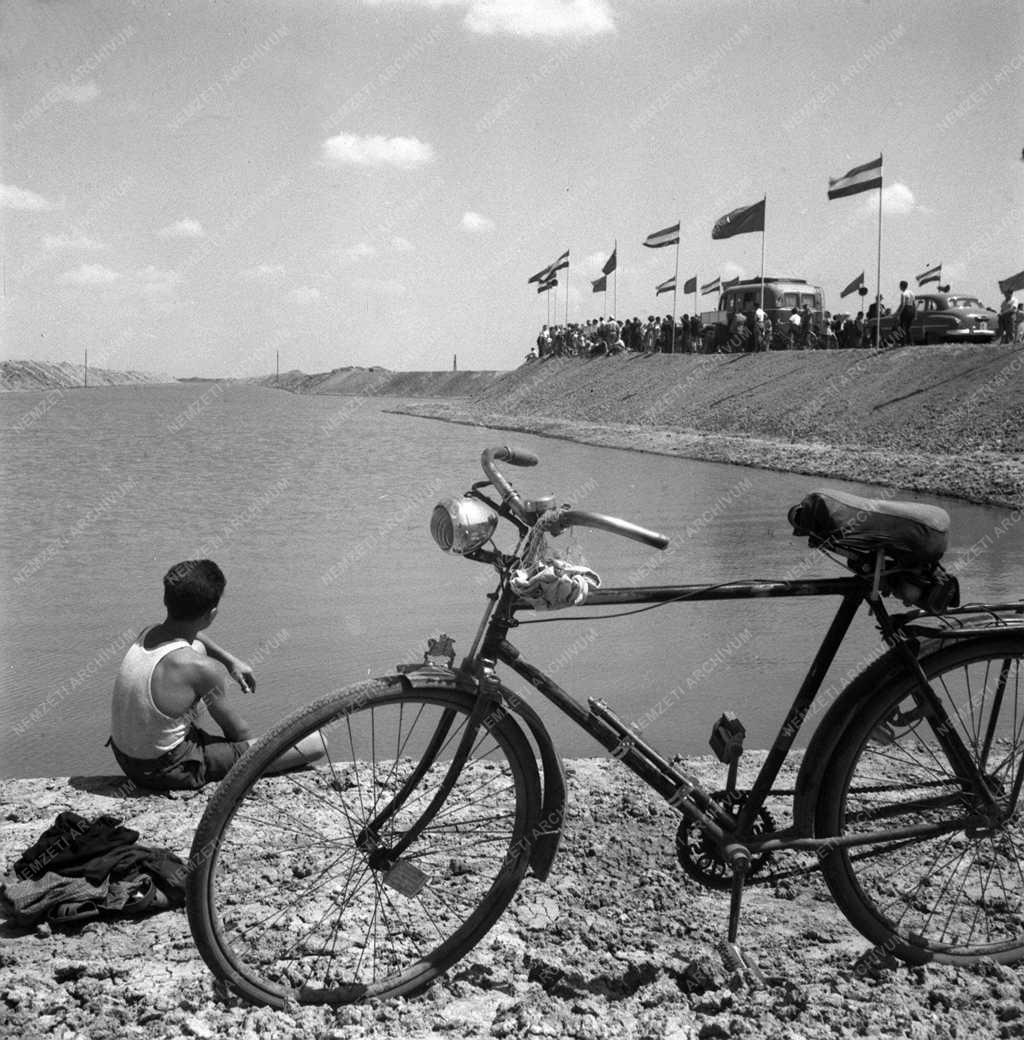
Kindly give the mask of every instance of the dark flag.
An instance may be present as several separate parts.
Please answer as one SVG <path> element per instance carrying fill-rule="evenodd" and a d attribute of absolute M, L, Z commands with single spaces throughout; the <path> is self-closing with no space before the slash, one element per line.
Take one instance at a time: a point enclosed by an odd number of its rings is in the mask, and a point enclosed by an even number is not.
<path fill-rule="evenodd" d="M 658 248 L 678 244 L 680 240 L 680 224 L 677 222 L 676 224 L 652 233 L 644 240 L 643 245 L 650 248 Z"/>
<path fill-rule="evenodd" d="M 617 247 L 616 245 L 611 255 L 602 268 L 602 273 L 607 276 L 616 270 L 617 264 Z"/>
<path fill-rule="evenodd" d="M 603 274 L 602 277 L 592 281 L 592 293 L 604 292 L 607 288 L 607 277 Z"/>
<path fill-rule="evenodd" d="M 537 291 L 538 294 L 546 292 L 556 287 L 558 284 L 557 278 L 553 277 L 548 280 L 543 282 L 538 286 Z"/>
<path fill-rule="evenodd" d="M 1019 273 L 1004 280 L 999 281 L 999 288 L 1002 293 L 1012 293 L 1020 290 L 1024 290 L 1024 270 Z"/>
<path fill-rule="evenodd" d="M 656 286 L 656 295 L 659 295 L 664 292 L 669 292 L 675 290 L 676 281 L 675 276 Z"/>
<path fill-rule="evenodd" d="M 863 272 L 853 280 L 844 288 L 840 294 L 840 298 L 844 298 L 849 295 L 856 292 L 864 283 L 865 279 L 865 274 Z"/>
<path fill-rule="evenodd" d="M 828 199 L 830 200 L 882 187 L 882 156 L 877 159 L 853 168 L 843 175 L 837 178 L 829 178 Z"/>
<path fill-rule="evenodd" d="M 712 239 L 723 239 L 740 234 L 764 231 L 765 223 L 765 198 L 752 205 L 738 208 L 721 217 L 715 224 L 712 231 Z"/>
<path fill-rule="evenodd" d="M 687 280 L 684 284 L 683 290 L 684 294 L 693 293 L 697 292 L 697 277 L 693 276 Z"/>

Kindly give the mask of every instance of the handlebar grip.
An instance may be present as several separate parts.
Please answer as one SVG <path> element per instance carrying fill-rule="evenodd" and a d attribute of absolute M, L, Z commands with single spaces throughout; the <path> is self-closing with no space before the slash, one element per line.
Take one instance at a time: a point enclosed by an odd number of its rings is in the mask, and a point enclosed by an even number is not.
<path fill-rule="evenodd" d="M 568 509 L 560 513 L 558 523 L 559 529 L 575 525 L 584 526 L 603 530 L 638 541 L 663 551 L 669 544 L 669 538 L 659 533 L 622 519 L 584 510 Z"/>
<path fill-rule="evenodd" d="M 511 465 L 519 467 L 531 467 L 538 464 L 538 457 L 524 450 L 507 446 L 486 449 L 484 453 L 488 458 L 497 461 L 503 461 Z"/>

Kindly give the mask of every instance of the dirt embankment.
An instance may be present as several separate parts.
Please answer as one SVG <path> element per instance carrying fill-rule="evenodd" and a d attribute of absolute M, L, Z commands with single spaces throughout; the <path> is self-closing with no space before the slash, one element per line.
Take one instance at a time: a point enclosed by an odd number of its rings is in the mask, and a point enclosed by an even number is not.
<path fill-rule="evenodd" d="M 510 907 L 473 952 L 418 997 L 335 1009 L 318 1006 L 279 1011 L 248 1006 L 220 994 L 193 944 L 182 910 L 144 918 L 92 922 L 74 931 L 0 929 L 0 1036 L 38 1040 L 152 1040 L 229 1037 L 245 1040 L 412 1040 L 544 1036 L 625 1040 L 700 1040 L 733 1037 L 784 1040 L 877 1036 L 930 1040 L 1024 1036 L 1023 987 L 1019 971 L 992 964 L 966 969 L 935 965 L 910 967 L 875 954 L 839 913 L 816 872 L 751 888 L 745 897 L 740 940 L 767 977 L 763 988 L 747 989 L 723 967 L 713 945 L 725 934 L 728 897 L 702 889 L 679 869 L 673 848 L 678 816 L 611 759 L 568 762 L 569 808 L 564 839 L 548 881 L 526 880 Z M 173 798 L 153 795 L 126 796 L 123 778 L 5 780 L 0 791 L 0 869 L 6 870 L 64 808 L 90 818 L 109 812 L 139 832 L 142 844 L 166 846 L 185 859 L 210 791 Z M 686 765 L 702 783 L 720 787 L 725 767 L 702 758 Z M 745 754 L 739 783 L 748 783 L 762 755 Z"/>
<path fill-rule="evenodd" d="M 429 397 L 462 397 L 479 393 L 506 373 L 491 371 L 396 372 L 378 367 L 344 367 L 325 373 L 308 375 L 296 370 L 255 380 L 260 385 L 281 388 L 295 393 L 416 398 Z"/>
<path fill-rule="evenodd" d="M 84 366 L 65 362 L 3 361 L 0 365 L 0 391 L 70 389 L 83 387 L 86 382 L 86 371 Z M 88 371 L 88 387 L 172 383 L 177 380 L 165 374 L 131 371 L 116 371 L 89 366 Z"/>
<path fill-rule="evenodd" d="M 1024 350 L 1018 345 L 966 346 L 946 345 L 877 351 L 782 352 L 756 355 L 634 355 L 588 359 L 550 359 L 520 367 L 469 398 L 402 406 L 406 413 L 565 438 L 582 442 L 833 477 L 1012 507 L 1024 506 Z"/>

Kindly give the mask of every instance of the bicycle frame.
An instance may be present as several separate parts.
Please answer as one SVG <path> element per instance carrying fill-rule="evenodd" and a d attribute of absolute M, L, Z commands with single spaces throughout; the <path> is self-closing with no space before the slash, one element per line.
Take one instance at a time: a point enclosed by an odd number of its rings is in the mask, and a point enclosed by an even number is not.
<path fill-rule="evenodd" d="M 586 707 L 543 671 L 527 661 L 507 637 L 509 629 L 517 626 L 516 613 L 533 608 L 513 595 L 505 584 L 493 597 L 470 655 L 462 662 L 461 671 L 492 679 L 494 666 L 499 661 L 511 668 L 682 814 L 697 824 L 721 846 L 727 858 L 785 849 L 819 851 L 828 848 L 871 844 L 939 833 L 964 826 L 963 818 L 955 825 L 929 823 L 843 837 L 817 838 L 794 825 L 755 836 L 751 828 L 773 785 L 859 607 L 866 602 L 890 646 L 901 647 L 919 680 L 918 702 L 947 753 L 964 763 L 964 787 L 987 803 L 993 799 L 959 737 L 948 724 L 945 712 L 917 662 L 916 645 L 902 635 L 879 597 L 873 597 L 871 583 L 859 576 L 788 581 L 740 581 L 715 585 L 681 585 L 595 589 L 589 594 L 585 607 L 749 599 L 839 596 L 840 604 L 779 729 L 777 735 L 737 816 L 729 813 L 699 782 L 669 761 L 618 719 L 605 703 L 591 699 Z"/>

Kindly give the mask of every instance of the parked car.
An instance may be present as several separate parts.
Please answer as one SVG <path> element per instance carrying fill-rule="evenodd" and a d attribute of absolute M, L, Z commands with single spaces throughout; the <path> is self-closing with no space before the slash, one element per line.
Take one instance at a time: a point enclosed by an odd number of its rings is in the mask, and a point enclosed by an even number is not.
<path fill-rule="evenodd" d="M 917 308 L 910 332 L 912 343 L 972 342 L 987 343 L 994 341 L 998 327 L 998 313 L 983 305 L 975 296 L 936 292 L 916 294 Z M 880 318 L 880 331 L 883 343 L 897 325 L 895 314 L 889 313 Z M 873 334 L 874 324 L 870 322 L 868 331 Z"/>

